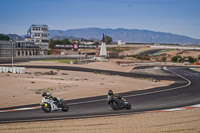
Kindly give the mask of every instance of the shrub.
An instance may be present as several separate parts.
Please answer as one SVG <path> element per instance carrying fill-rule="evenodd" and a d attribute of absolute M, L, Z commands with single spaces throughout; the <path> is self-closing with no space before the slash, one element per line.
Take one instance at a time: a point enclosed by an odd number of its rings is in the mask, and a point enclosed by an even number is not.
<path fill-rule="evenodd" d="M 138 59 L 141 60 L 150 60 L 150 56 L 147 54 L 143 55 L 133 55 L 133 57 Z"/>
<path fill-rule="evenodd" d="M 182 62 L 182 57 L 180 56 L 176 56 L 172 57 L 172 62 L 179 62 L 181 60 Z"/>
<path fill-rule="evenodd" d="M 48 50 L 48 55 L 49 55 L 53 54 L 53 50 Z"/>
<path fill-rule="evenodd" d="M 188 62 L 193 63 L 197 61 L 197 59 L 191 56 L 186 57 L 188 58 Z"/>
<path fill-rule="evenodd" d="M 166 57 L 162 57 L 161 60 L 164 62 L 166 62 L 167 57 L 166 59 Z"/>

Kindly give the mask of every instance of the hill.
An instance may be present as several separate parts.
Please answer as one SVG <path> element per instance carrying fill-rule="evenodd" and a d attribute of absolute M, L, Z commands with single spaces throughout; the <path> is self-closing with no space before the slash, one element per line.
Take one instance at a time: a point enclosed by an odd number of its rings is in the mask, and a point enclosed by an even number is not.
<path fill-rule="evenodd" d="M 25 39 L 23 37 L 16 34 L 8 34 L 9 38 L 10 38 L 15 41 L 20 40 L 18 41 L 23 40 Z"/>
<path fill-rule="evenodd" d="M 100 40 L 102 39 L 102 35 L 103 33 L 113 38 L 113 41 L 122 40 L 123 42 L 142 43 L 161 43 L 172 44 L 195 45 L 200 44 L 200 40 L 198 39 L 191 38 L 186 36 L 169 33 L 162 32 L 158 32 L 146 30 L 130 29 L 126 29 L 120 28 L 116 29 L 112 29 L 106 28 L 108 29 L 94 28 L 85 28 L 81 29 L 72 29 L 63 31 L 59 30 L 49 30 L 50 37 L 52 38 L 55 36 L 64 36 L 62 37 L 68 36 L 69 38 L 69 36 L 77 38 L 84 38 L 89 39 L 94 38 Z"/>

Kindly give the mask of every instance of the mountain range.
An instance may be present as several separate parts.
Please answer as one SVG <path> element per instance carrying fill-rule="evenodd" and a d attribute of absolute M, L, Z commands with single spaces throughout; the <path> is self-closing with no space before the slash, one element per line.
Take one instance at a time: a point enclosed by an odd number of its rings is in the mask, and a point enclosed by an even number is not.
<path fill-rule="evenodd" d="M 16 34 L 7 34 L 9 37 L 10 38 L 15 41 L 19 41 L 24 40 L 24 37 L 21 36 Z"/>
<path fill-rule="evenodd" d="M 131 43 L 156 43 L 173 44 L 192 45 L 200 45 L 200 39 L 196 39 L 189 37 L 186 36 L 169 33 L 162 32 L 158 32 L 146 30 L 130 29 L 126 29 L 122 28 L 114 29 L 106 28 L 108 29 L 94 28 L 84 28 L 80 29 L 71 29 L 63 31 L 61 30 L 49 30 L 49 37 L 52 38 L 56 37 L 59 38 L 77 38 L 94 39 L 101 40 L 103 35 L 103 33 L 113 38 L 113 41 L 121 40 L 122 42 Z"/>

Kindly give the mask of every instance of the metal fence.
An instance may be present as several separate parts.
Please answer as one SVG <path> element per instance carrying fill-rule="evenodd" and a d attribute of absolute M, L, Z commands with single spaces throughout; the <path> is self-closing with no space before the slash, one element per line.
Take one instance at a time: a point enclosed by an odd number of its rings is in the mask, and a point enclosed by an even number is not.
<path fill-rule="evenodd" d="M 15 55 L 15 50 L 14 50 L 16 46 L 16 43 L 13 41 L 0 41 L 0 57 L 12 57 L 12 52 L 14 57 Z"/>

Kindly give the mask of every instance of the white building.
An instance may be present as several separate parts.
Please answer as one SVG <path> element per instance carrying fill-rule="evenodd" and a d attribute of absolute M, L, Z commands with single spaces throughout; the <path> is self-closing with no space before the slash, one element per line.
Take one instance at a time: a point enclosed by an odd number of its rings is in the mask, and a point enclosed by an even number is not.
<path fill-rule="evenodd" d="M 123 42 L 120 40 L 118 40 L 118 45 L 125 45 L 125 42 Z"/>
<path fill-rule="evenodd" d="M 27 33 L 28 33 L 28 35 L 25 39 L 25 41 L 34 41 L 35 43 L 35 45 L 39 45 L 39 46 L 41 49 L 42 55 L 45 54 L 47 54 L 47 51 L 49 47 L 49 40 L 48 35 L 49 37 L 48 30 L 48 26 L 46 25 L 31 25 Z"/>
<path fill-rule="evenodd" d="M 121 40 L 118 40 L 118 45 L 121 45 L 122 41 L 121 43 Z"/>

